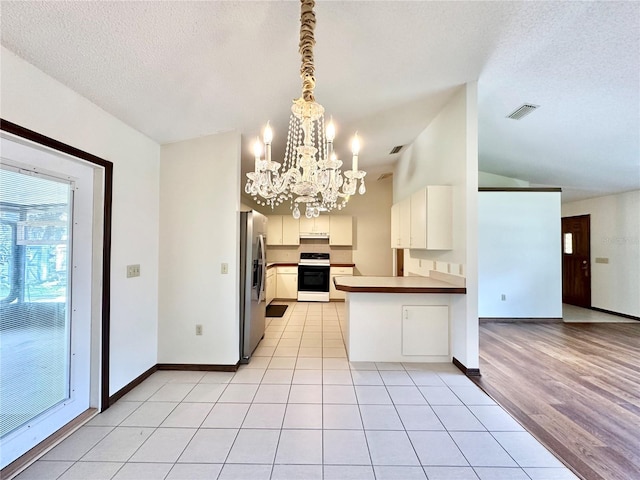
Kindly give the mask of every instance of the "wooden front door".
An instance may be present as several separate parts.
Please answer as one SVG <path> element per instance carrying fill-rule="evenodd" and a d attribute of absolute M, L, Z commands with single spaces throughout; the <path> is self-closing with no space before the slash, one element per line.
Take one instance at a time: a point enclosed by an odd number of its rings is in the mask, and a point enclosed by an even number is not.
<path fill-rule="evenodd" d="M 590 215 L 579 216 L 562 218 L 562 234 L 563 268 L 562 297 L 563 303 L 584 307 L 591 307 L 590 239 Z"/>

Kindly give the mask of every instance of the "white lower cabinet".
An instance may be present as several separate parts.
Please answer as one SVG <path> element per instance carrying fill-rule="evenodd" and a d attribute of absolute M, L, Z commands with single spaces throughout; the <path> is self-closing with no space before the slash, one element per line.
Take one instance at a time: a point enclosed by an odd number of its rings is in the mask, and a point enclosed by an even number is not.
<path fill-rule="evenodd" d="M 276 268 L 271 268 L 267 270 L 266 277 L 266 283 L 265 287 L 266 295 L 265 293 L 266 299 L 266 305 L 270 304 L 276 296 L 276 285 L 277 281 Z"/>
<path fill-rule="evenodd" d="M 449 314 L 451 299 L 449 294 L 426 294 L 391 292 L 348 292 L 345 306 L 344 335 L 349 360 L 356 362 L 406 362 L 410 363 L 451 362 L 451 338 Z"/>
<path fill-rule="evenodd" d="M 347 276 L 353 276 L 353 267 L 330 267 L 330 300 L 344 300 L 346 297 L 346 292 L 342 291 L 336 289 L 334 283 L 334 277 Z"/>
<path fill-rule="evenodd" d="M 298 268 L 297 267 L 277 267 L 276 277 L 277 275 L 276 286 L 276 297 L 280 299 L 297 299 L 298 273 Z"/>
<path fill-rule="evenodd" d="M 444 356 L 449 355 L 449 307 L 445 305 L 431 305 L 427 306 L 402 306 L 402 355 L 411 356 Z"/>

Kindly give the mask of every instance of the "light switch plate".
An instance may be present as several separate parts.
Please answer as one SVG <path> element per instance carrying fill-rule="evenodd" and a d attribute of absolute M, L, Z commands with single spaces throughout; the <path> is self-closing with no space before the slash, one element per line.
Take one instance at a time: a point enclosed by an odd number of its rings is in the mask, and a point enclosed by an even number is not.
<path fill-rule="evenodd" d="M 222 263 L 221 266 L 221 273 L 224 274 L 228 274 L 228 263 Z"/>
<path fill-rule="evenodd" d="M 140 267 L 139 263 L 134 265 L 127 265 L 127 278 L 138 277 L 140 276 Z"/>

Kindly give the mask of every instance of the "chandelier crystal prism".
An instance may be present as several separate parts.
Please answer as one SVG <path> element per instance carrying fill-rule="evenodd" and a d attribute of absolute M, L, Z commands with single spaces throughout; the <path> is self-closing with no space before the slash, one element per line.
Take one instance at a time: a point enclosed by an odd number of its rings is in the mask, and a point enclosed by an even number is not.
<path fill-rule="evenodd" d="M 314 0 L 301 0 L 300 35 L 299 49 L 301 60 L 302 96 L 293 101 L 283 164 L 271 160 L 272 131 L 268 123 L 263 132 L 264 149 L 259 139 L 254 143 L 255 170 L 247 174 L 245 192 L 261 205 L 277 206 L 289 199 L 294 218 L 299 218 L 303 207 L 307 218 L 317 217 L 322 211 L 341 210 L 354 193 L 364 194 L 366 190 L 364 178 L 367 173 L 358 169 L 358 158 L 360 143 L 357 132 L 352 141 L 352 169 L 342 172 L 343 162 L 336 157 L 333 147 L 335 128 L 332 121 L 325 125 L 324 108 L 314 99 L 315 73 L 313 52 L 315 23 Z"/>

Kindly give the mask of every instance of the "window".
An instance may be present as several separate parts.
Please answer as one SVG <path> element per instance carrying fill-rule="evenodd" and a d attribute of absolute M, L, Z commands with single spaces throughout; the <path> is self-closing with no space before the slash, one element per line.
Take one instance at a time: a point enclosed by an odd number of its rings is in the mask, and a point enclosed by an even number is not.
<path fill-rule="evenodd" d="M 573 237 L 572 233 L 565 233 L 564 236 L 564 254 L 568 254 L 569 255 L 573 254 Z"/>

